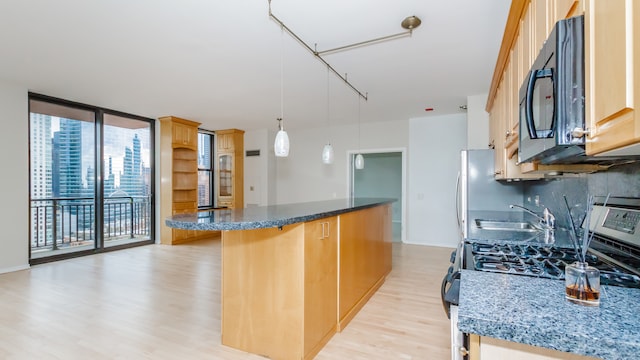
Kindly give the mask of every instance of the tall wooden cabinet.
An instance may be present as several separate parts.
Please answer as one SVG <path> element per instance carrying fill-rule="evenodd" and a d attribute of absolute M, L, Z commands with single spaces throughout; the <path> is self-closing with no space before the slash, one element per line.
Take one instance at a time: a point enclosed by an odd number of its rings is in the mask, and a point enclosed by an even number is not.
<path fill-rule="evenodd" d="M 244 208 L 244 203 L 243 193 L 244 189 L 243 175 L 244 165 L 244 143 L 243 139 L 244 135 L 244 131 L 236 129 L 215 130 L 217 144 L 216 148 L 217 152 L 217 180 L 216 184 L 217 188 L 217 207 L 238 208 Z"/>
<path fill-rule="evenodd" d="M 164 223 L 164 219 L 176 214 L 196 212 L 198 207 L 197 148 L 198 144 L 197 137 L 199 123 L 173 116 L 168 116 L 159 118 L 161 131 L 160 138 L 161 204 L 160 208 L 161 236 L 161 244 L 175 244 L 192 240 L 196 238 L 198 234 L 193 230 L 184 230 L 168 228 Z"/>

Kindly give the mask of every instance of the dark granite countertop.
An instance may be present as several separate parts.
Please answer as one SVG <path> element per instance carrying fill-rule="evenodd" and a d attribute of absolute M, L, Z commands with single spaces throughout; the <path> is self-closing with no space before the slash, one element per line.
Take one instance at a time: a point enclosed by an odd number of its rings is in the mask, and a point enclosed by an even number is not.
<path fill-rule="evenodd" d="M 640 352 L 640 313 L 637 309 L 640 302 L 640 289 L 633 289 L 602 285 L 600 307 L 586 307 L 570 303 L 565 299 L 564 288 L 564 281 L 468 270 L 462 270 L 461 281 L 458 325 L 461 331 L 500 339 L 610 360 L 636 358 Z"/>
<path fill-rule="evenodd" d="M 344 199 L 277 205 L 253 207 L 238 209 L 222 209 L 175 215 L 165 220 L 166 225 L 172 228 L 195 230 L 242 230 L 275 227 L 283 226 L 296 223 L 309 221 L 394 202 L 396 199 L 384 198 L 361 198 L 356 200 Z"/>

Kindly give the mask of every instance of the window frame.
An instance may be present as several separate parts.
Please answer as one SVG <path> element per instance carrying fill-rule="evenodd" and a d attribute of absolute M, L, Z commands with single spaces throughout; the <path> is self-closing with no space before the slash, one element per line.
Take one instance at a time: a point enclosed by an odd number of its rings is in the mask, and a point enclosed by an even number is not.
<path fill-rule="evenodd" d="M 215 150 L 216 139 L 215 136 L 215 132 L 208 130 L 198 128 L 198 154 L 200 154 L 201 148 L 200 136 L 202 135 L 211 137 L 209 143 L 210 168 L 200 167 L 200 161 L 198 161 L 198 189 L 200 189 L 201 181 L 200 173 L 204 172 L 209 174 L 209 205 L 200 205 L 200 194 L 198 194 L 198 210 L 214 209 L 216 206 L 215 197 L 216 199 L 215 182 L 215 162 L 214 160 L 216 155 Z"/>

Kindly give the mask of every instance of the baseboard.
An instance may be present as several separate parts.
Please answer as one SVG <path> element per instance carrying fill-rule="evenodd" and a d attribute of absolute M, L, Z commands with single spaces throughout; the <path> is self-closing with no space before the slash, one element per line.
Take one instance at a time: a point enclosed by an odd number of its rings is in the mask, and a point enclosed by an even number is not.
<path fill-rule="evenodd" d="M 16 266 L 14 267 L 4 268 L 0 268 L 0 274 L 18 271 L 25 270 L 30 268 L 30 266 L 29 264 L 25 264 L 23 265 Z"/>

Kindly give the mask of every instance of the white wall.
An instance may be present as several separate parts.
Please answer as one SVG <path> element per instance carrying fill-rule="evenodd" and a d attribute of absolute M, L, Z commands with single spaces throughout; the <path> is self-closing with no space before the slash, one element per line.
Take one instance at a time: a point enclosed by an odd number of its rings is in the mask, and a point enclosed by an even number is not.
<path fill-rule="evenodd" d="M 4 125 L 4 129 L 0 134 L 0 143 L 3 149 L 0 153 L 0 167 L 3 171 L 2 182 L 2 198 L 4 206 L 0 206 L 0 226 L 2 233 L 0 248 L 0 273 L 28 268 L 29 230 L 29 179 L 28 166 L 29 162 L 28 153 L 29 134 L 28 129 L 28 90 L 21 86 L 0 81 L 0 122 Z"/>
<path fill-rule="evenodd" d="M 466 147 L 467 132 L 467 123 L 465 114 L 417 118 L 409 119 L 409 167 L 407 230 L 407 243 L 441 246 L 455 247 L 460 238 L 457 229 L 455 202 L 455 192 L 457 176 L 460 164 L 460 151 Z"/>
<path fill-rule="evenodd" d="M 485 110 L 487 98 L 488 94 L 478 94 L 480 95 L 468 96 L 467 99 L 467 149 L 487 149 L 490 136 L 489 135 L 489 115 Z"/>
<path fill-rule="evenodd" d="M 301 129 L 288 130 L 291 144 L 289 158 L 276 158 L 276 171 L 277 203 L 281 204 L 310 201 L 317 201 L 338 198 L 346 198 L 348 194 L 348 160 L 347 151 L 358 149 L 358 128 L 356 123 L 342 126 L 333 126 L 329 128 Z M 406 147 L 408 142 L 408 121 L 391 121 L 385 122 L 361 124 L 361 140 L 360 149 L 368 150 Z M 334 148 L 335 158 L 334 164 L 329 165 L 323 164 L 321 160 L 322 148 L 329 138 Z M 269 137 L 272 142 L 274 137 Z"/>
<path fill-rule="evenodd" d="M 255 206 L 266 205 L 268 202 L 268 161 L 262 160 L 269 157 L 267 143 L 268 138 L 266 129 L 257 131 L 245 132 L 244 139 L 244 153 L 248 150 L 260 150 L 260 156 L 244 157 L 244 206 Z"/>

